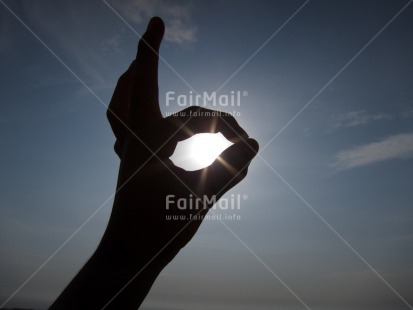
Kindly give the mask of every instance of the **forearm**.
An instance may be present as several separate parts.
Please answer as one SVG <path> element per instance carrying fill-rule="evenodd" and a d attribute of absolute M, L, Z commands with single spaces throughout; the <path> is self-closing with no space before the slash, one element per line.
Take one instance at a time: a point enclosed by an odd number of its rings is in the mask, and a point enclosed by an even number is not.
<path fill-rule="evenodd" d="M 161 270 L 167 265 L 171 258 L 166 258 L 165 254 L 148 256 L 147 253 L 153 252 L 153 249 L 148 249 L 142 248 L 138 250 L 131 248 L 127 245 L 118 244 L 114 245 L 103 238 L 102 243 L 90 259 L 52 305 L 49 310 L 74 309 L 137 309 L 143 301 Z"/>

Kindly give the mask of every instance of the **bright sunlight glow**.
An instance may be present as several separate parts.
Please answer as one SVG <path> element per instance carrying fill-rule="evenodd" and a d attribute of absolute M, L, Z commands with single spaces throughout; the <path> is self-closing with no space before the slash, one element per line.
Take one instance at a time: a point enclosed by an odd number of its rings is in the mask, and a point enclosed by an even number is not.
<path fill-rule="evenodd" d="M 195 135 L 190 138 L 183 141 L 179 142 L 173 154 L 170 158 L 175 165 L 189 171 L 201 169 L 211 165 L 214 161 L 225 149 L 233 144 L 220 133 L 215 134 L 205 133 Z"/>

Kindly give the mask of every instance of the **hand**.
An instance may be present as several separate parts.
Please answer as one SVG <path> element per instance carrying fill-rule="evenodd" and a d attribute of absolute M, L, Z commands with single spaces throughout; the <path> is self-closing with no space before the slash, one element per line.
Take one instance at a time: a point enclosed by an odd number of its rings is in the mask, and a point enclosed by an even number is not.
<path fill-rule="evenodd" d="M 108 308 L 119 309 L 135 308 L 140 305 L 158 274 L 179 251 L 193 236 L 202 222 L 202 218 L 213 204 L 214 196 L 216 201 L 227 191 L 243 179 L 247 173 L 248 165 L 258 150 L 258 143 L 249 137 L 232 116 L 224 113 L 191 106 L 174 116 L 163 118 L 159 108 L 158 95 L 158 56 L 160 44 L 164 33 L 164 25 L 161 19 L 156 17 L 151 19 L 146 32 L 139 43 L 137 56 L 128 69 L 120 78 L 113 95 L 107 114 L 110 123 L 116 137 L 115 150 L 121 160 L 115 202 L 106 232 L 95 254 L 78 276 L 84 280 L 77 280 L 78 287 L 82 287 L 81 281 L 91 281 L 100 288 L 93 288 L 97 295 L 108 294 L 97 303 L 90 302 L 89 307 L 101 308 L 106 304 Z M 178 142 L 187 139 L 196 133 L 210 133 L 221 132 L 226 138 L 234 143 L 219 156 L 211 166 L 197 171 L 187 171 L 174 165 L 169 158 L 172 154 Z M 193 200 L 206 198 L 209 202 L 198 204 L 198 208 L 182 209 L 166 201 L 168 196 L 174 201 L 180 199 Z M 167 220 L 166 215 L 181 215 L 180 220 Z M 108 282 L 111 288 L 106 288 L 104 282 Z M 103 269 L 106 276 L 101 275 Z M 81 277 L 81 273 L 89 275 Z"/>

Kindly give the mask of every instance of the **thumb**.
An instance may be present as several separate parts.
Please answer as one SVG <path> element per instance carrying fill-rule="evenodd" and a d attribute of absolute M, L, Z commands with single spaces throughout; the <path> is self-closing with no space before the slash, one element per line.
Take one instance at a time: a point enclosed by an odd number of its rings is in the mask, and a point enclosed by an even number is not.
<path fill-rule="evenodd" d="M 258 142 L 255 139 L 247 138 L 242 141 L 235 143 L 228 148 L 216 159 L 212 165 L 207 168 L 208 186 L 205 190 L 210 195 L 217 195 L 217 198 L 221 197 L 224 193 L 244 179 L 247 174 L 249 164 L 258 152 L 259 148 Z"/>

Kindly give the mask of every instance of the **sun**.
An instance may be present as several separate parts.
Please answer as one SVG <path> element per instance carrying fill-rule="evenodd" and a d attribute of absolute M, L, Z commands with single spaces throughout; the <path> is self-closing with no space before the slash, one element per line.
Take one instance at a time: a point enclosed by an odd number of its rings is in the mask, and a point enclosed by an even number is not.
<path fill-rule="evenodd" d="M 213 134 L 207 133 L 203 133 L 192 136 L 191 138 L 179 142 L 173 154 L 170 158 L 175 165 L 189 171 L 201 169 L 211 165 L 218 156 L 227 148 L 233 144 L 233 143 L 229 141 L 220 133 Z"/>
<path fill-rule="evenodd" d="M 198 134 L 193 137 L 193 141 L 190 147 L 190 154 L 193 159 L 194 160 L 201 165 L 208 166 L 228 147 L 233 144 L 225 138 L 221 133 L 213 134 L 205 134 Z"/>

